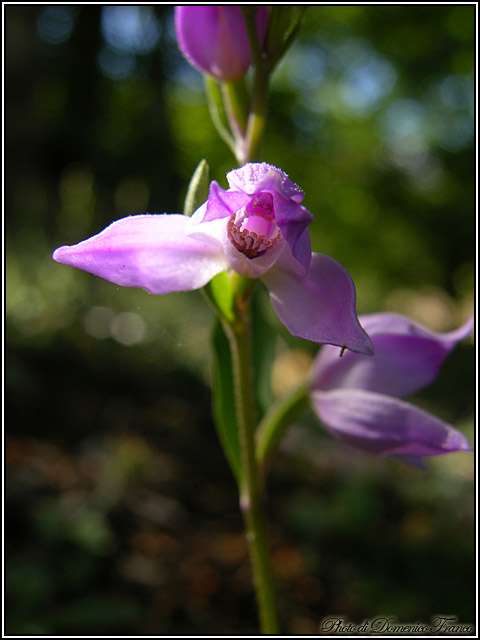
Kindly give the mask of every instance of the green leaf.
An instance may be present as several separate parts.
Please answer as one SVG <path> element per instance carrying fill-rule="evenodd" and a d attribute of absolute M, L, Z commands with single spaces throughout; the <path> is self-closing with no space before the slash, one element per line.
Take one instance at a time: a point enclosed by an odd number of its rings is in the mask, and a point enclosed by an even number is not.
<path fill-rule="evenodd" d="M 249 112 L 249 101 L 250 101 L 245 82 L 245 77 L 228 81 L 222 84 L 223 97 L 230 128 L 237 136 L 244 137 L 247 127 Z"/>
<path fill-rule="evenodd" d="M 213 362 L 213 408 L 216 427 L 221 444 L 231 468 L 239 483 L 241 479 L 242 469 L 235 401 L 231 351 L 228 338 L 220 321 L 217 318 L 212 334 L 212 343 L 214 355 Z"/>
<path fill-rule="evenodd" d="M 235 301 L 234 298 L 234 287 L 229 272 L 225 271 L 216 275 L 205 287 L 205 291 L 209 298 L 227 321 L 231 322 L 234 318 L 235 313 L 234 308 Z"/>
<path fill-rule="evenodd" d="M 210 114 L 212 121 L 220 136 L 235 154 L 235 141 L 230 129 L 223 99 L 222 91 L 218 83 L 210 76 L 206 74 L 204 76 L 207 100 Z"/>
<path fill-rule="evenodd" d="M 258 418 L 261 419 L 274 400 L 271 386 L 271 381 L 272 365 L 274 357 L 277 334 L 268 321 L 266 317 L 265 308 L 265 293 L 263 289 L 259 288 L 253 297 L 251 305 L 252 348 L 252 358 L 254 370 L 254 383 Z"/>
<path fill-rule="evenodd" d="M 271 71 L 285 53 L 293 42 L 303 19 L 307 7 L 303 6 L 275 6 L 270 8 L 270 12 L 268 26 L 266 48 L 266 52 Z"/>
<path fill-rule="evenodd" d="M 196 168 L 193 174 L 188 187 L 184 205 L 184 215 L 190 216 L 208 199 L 209 185 L 209 166 L 205 159 L 202 159 Z"/>

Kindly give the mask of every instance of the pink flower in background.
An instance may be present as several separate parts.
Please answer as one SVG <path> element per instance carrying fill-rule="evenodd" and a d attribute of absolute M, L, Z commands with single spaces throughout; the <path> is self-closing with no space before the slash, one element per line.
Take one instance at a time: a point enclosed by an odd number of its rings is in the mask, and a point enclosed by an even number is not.
<path fill-rule="evenodd" d="M 379 313 L 361 317 L 362 323 L 372 340 L 375 352 L 371 357 L 349 352 L 340 359 L 338 349 L 328 345 L 322 348 L 314 363 L 310 384 L 311 400 L 318 416 L 329 432 L 342 441 L 375 454 L 400 456 L 414 462 L 423 456 L 437 455 L 457 451 L 472 451 L 467 438 L 452 426 L 430 414 L 398 398 L 414 393 L 434 380 L 444 359 L 457 343 L 471 333 L 473 325 L 470 319 L 458 330 L 447 333 L 434 332 L 404 316 L 391 313 Z"/>
<path fill-rule="evenodd" d="M 191 217 L 177 214 L 142 215 L 130 216 L 114 222 L 100 233 L 76 245 L 59 247 L 52 256 L 56 261 L 76 267 L 122 286 L 141 287 L 154 294 L 193 290 L 201 288 L 220 272 L 231 269 L 246 277 L 261 278 L 269 291 L 273 306 L 280 319 L 294 336 L 317 342 L 338 345 L 361 353 L 372 354 L 372 344 L 359 322 L 355 310 L 355 287 L 347 271 L 337 262 L 328 256 L 311 252 L 308 226 L 314 217 L 301 203 L 304 193 L 280 170 L 265 163 L 252 163 L 228 173 L 227 178 L 230 188 L 224 191 L 215 181 L 211 183 L 208 199 Z"/>
<path fill-rule="evenodd" d="M 210 74 L 221 80 L 227 81 L 242 77 L 247 71 L 252 59 L 245 20 L 241 8 L 237 6 L 202 6 L 190 5 L 175 7 L 175 26 L 179 47 L 186 59 L 201 72 Z M 263 42 L 265 34 L 268 15 L 267 7 L 263 6 L 258 8 L 256 20 L 259 43 Z"/>

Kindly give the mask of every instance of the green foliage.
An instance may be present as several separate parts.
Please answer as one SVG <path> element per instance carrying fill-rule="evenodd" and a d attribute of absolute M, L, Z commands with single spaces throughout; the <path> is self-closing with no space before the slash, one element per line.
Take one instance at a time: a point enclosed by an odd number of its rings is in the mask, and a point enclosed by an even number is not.
<path fill-rule="evenodd" d="M 232 372 L 232 360 L 229 342 L 220 320 L 216 320 L 212 334 L 212 344 L 214 356 L 213 369 L 213 407 L 216 427 L 221 442 L 233 472 L 237 478 L 241 478 L 242 471 L 240 453 L 240 449 L 234 392 L 234 382 Z"/>
<path fill-rule="evenodd" d="M 254 383 L 258 421 L 262 418 L 266 411 L 271 406 L 273 399 L 271 384 L 272 364 L 274 360 L 277 339 L 276 334 L 272 329 L 265 307 L 268 303 L 265 299 L 264 290 L 261 289 L 255 292 L 252 301 L 251 321 L 252 329 L 252 359 L 254 370 Z"/>
<path fill-rule="evenodd" d="M 210 181 L 209 177 L 210 171 L 208 164 L 203 158 L 197 166 L 193 174 L 188 187 L 183 210 L 184 215 L 190 216 L 207 200 Z"/>
<path fill-rule="evenodd" d="M 231 276 L 227 271 L 225 271 L 218 274 L 208 283 L 204 289 L 205 293 L 219 312 L 228 322 L 232 322 L 234 319 L 235 292 Z"/>

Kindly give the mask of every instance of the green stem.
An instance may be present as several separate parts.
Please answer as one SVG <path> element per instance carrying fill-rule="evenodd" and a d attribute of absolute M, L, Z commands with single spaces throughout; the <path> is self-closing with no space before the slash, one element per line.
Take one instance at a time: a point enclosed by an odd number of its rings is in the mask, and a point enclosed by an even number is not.
<path fill-rule="evenodd" d="M 234 373 L 235 394 L 241 457 L 242 461 L 242 478 L 240 486 L 240 505 L 245 522 L 246 534 L 253 571 L 262 632 L 264 634 L 278 634 L 278 625 L 276 607 L 275 586 L 267 536 L 267 531 L 262 502 L 262 484 L 256 459 L 254 438 L 255 424 L 255 412 L 250 347 L 249 306 L 248 298 L 244 298 L 237 302 L 236 320 L 225 326 L 230 341 Z"/>
<path fill-rule="evenodd" d="M 245 134 L 248 116 L 248 98 L 244 78 L 233 81 L 229 81 L 222 83 L 222 88 L 225 106 L 231 129 L 233 131 L 236 138 L 242 138 Z"/>
<path fill-rule="evenodd" d="M 254 65 L 258 66 L 261 61 L 262 54 L 258 37 L 256 22 L 257 7 L 243 6 L 241 8 L 243 12 L 245 21 L 250 48 Z"/>
<path fill-rule="evenodd" d="M 255 18 L 257 12 L 250 7 L 243 7 L 249 42 L 255 69 L 253 81 L 252 102 L 242 146 L 237 154 L 237 160 L 241 163 L 252 162 L 260 160 L 262 142 L 265 128 L 268 103 L 268 88 L 269 72 L 266 59 L 262 52 L 259 44 Z"/>
<path fill-rule="evenodd" d="M 247 162 L 260 161 L 261 150 L 265 128 L 268 103 L 268 81 L 269 75 L 260 63 L 255 69 L 252 104 L 248 121 L 242 152 L 242 157 L 238 159 Z"/>
<path fill-rule="evenodd" d="M 303 384 L 289 394 L 275 403 L 263 418 L 256 432 L 256 457 L 259 465 L 264 465 L 268 454 L 271 453 L 273 446 L 276 445 L 286 429 L 291 423 L 294 418 L 307 406 L 309 400 L 307 384 Z"/>

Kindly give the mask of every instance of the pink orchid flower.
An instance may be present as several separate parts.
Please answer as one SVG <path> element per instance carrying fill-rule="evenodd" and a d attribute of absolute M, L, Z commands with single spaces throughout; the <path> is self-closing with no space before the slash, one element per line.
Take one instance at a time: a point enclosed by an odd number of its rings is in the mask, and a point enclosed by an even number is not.
<path fill-rule="evenodd" d="M 208 199 L 191 217 L 178 214 L 136 215 L 117 220 L 97 235 L 75 245 L 59 247 L 52 256 L 56 261 L 82 269 L 118 285 L 143 288 L 153 294 L 194 290 L 203 287 L 218 273 L 231 269 L 247 278 L 261 278 L 269 291 L 273 306 L 279 318 L 293 335 L 315 342 L 333 344 L 366 354 L 372 354 L 372 343 L 358 321 L 355 309 L 355 287 L 347 271 L 335 260 L 325 255 L 311 252 L 308 227 L 314 216 L 302 205 L 303 193 L 281 170 L 264 163 L 252 163 L 228 173 L 227 178 L 230 188 L 224 191 L 215 181 L 211 183 Z"/>
<path fill-rule="evenodd" d="M 315 361 L 310 380 L 310 395 L 316 413 L 329 432 L 340 440 L 374 454 L 398 456 L 418 464 L 422 456 L 438 455 L 456 451 L 472 451 L 467 438 L 455 428 L 427 412 L 399 399 L 415 392 L 432 382 L 445 358 L 459 341 L 471 334 L 473 323 L 469 320 L 457 330 L 446 333 L 437 333 L 402 315 L 391 313 L 379 313 L 360 317 L 372 340 L 375 353 L 371 357 L 349 352 L 340 359 L 338 349 L 331 346 L 322 347 Z"/>

